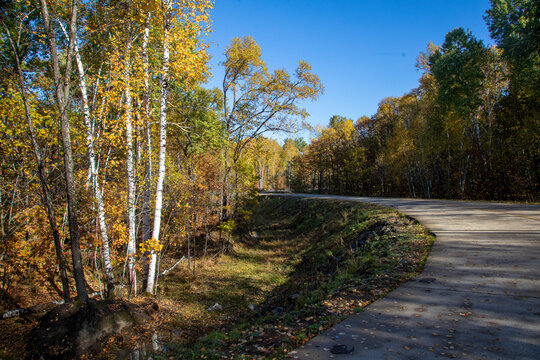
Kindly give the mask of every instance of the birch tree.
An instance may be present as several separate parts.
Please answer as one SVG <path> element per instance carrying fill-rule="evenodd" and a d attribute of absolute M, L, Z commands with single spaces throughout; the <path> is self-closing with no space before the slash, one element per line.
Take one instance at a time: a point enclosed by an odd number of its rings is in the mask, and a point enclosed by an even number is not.
<path fill-rule="evenodd" d="M 170 81 L 175 81 L 185 87 L 191 87 L 206 75 L 206 67 L 208 56 L 200 39 L 202 34 L 208 32 L 208 11 L 212 5 L 211 1 L 205 0 L 185 0 L 181 1 L 163 0 L 161 4 L 160 14 L 162 23 L 162 34 L 161 38 L 162 46 L 162 66 L 160 76 L 160 101 L 158 159 L 158 173 L 155 191 L 155 202 L 152 238 L 143 246 L 150 254 L 146 287 L 146 291 L 153 294 L 155 290 L 157 259 L 158 253 L 162 247 L 159 241 L 161 226 L 161 219 L 163 204 L 163 193 L 166 170 L 167 122 L 167 103 Z M 170 77 L 170 72 L 175 75 Z"/>
<path fill-rule="evenodd" d="M 78 40 L 76 37 L 74 45 L 74 52 L 78 75 L 78 82 L 81 95 L 82 104 L 83 120 L 85 127 L 86 142 L 88 154 L 90 183 L 92 188 L 96 204 L 97 216 L 97 220 L 102 243 L 102 257 L 106 280 L 107 292 L 107 297 L 112 297 L 115 291 L 114 276 L 111 260 L 109 245 L 109 241 L 107 229 L 102 191 L 99 181 L 96 154 L 94 142 L 94 130 L 93 121 L 88 98 L 88 92 L 85 69 L 79 49 Z M 69 37 L 67 31 L 61 22 L 58 23 L 67 39 Z"/>
<path fill-rule="evenodd" d="M 161 217 L 163 201 L 163 185 L 165 177 L 165 172 L 167 125 L 167 100 L 169 81 L 169 62 L 170 58 L 169 47 L 171 24 L 172 1 L 163 1 L 163 50 L 162 59 L 163 63 L 162 68 L 160 84 L 161 91 L 160 96 L 160 112 L 159 125 L 160 133 L 159 138 L 158 175 L 155 196 L 154 225 L 153 224 L 152 239 L 154 242 L 150 255 L 150 259 L 146 292 L 153 294 L 156 275 L 157 256 L 157 252 L 161 250 L 158 242 L 161 224 Z"/>
<path fill-rule="evenodd" d="M 146 243 L 152 238 L 151 219 L 151 190 L 152 168 L 152 155 L 150 117 L 150 95 L 149 72 L 149 59 L 148 48 L 150 32 L 150 22 L 152 18 L 152 11 L 147 11 L 143 33 L 142 53 L 143 67 L 143 110 L 144 132 L 144 149 L 145 153 L 144 162 L 143 206 L 142 212 L 143 222 L 143 227 L 142 242 Z M 143 286 L 145 286 L 148 278 L 148 264 L 146 261 L 144 264 L 145 269 L 144 274 L 145 275 Z M 133 281 L 134 285 L 136 285 L 136 281 Z M 136 292 L 136 288 L 132 291 Z"/>
<path fill-rule="evenodd" d="M 124 112 L 126 136 L 126 157 L 127 179 L 127 201 L 128 223 L 128 240 L 127 253 L 128 271 L 131 290 L 136 291 L 135 252 L 136 254 L 136 210 L 135 197 L 136 193 L 135 172 L 134 164 L 133 143 L 132 103 L 131 80 L 130 81 L 131 62 L 132 40 L 131 9 L 131 2 L 128 2 L 127 19 L 125 34 L 124 71 L 124 91 L 125 107 Z"/>

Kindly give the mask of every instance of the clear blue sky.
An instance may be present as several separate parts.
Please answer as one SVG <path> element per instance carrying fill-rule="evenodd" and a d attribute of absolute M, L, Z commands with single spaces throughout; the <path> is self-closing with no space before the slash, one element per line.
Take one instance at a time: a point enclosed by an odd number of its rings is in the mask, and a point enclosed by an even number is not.
<path fill-rule="evenodd" d="M 355 120 L 364 115 L 370 116 L 374 114 L 380 101 L 387 96 L 400 96 L 418 86 L 419 74 L 415 67 L 416 58 L 426 47 L 430 40 L 439 46 L 444 40 L 445 34 L 456 27 L 470 29 L 474 35 L 488 45 L 492 44 L 483 16 L 489 5 L 489 0 L 370 0 L 215 0 L 215 6 L 211 13 L 213 24 L 213 32 L 208 40 L 213 43 L 209 50 L 212 56 L 211 62 L 213 78 L 207 86 L 220 87 L 224 71 L 219 64 L 224 58 L 224 49 L 234 37 L 252 36 L 261 48 L 262 56 L 270 69 L 284 68 L 292 72 L 300 59 L 308 61 L 322 82 L 326 92 L 316 101 L 304 104 L 310 115 L 308 122 L 313 125 L 327 125 L 330 117 L 335 114 L 345 116 Z M 305 138 L 310 137 L 303 132 Z"/>

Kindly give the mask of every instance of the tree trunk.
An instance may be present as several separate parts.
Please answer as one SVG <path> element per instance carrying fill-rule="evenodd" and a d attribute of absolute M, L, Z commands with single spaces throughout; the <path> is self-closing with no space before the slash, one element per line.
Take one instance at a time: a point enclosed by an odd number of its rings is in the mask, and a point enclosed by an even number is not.
<path fill-rule="evenodd" d="M 130 32 L 131 26 L 129 26 L 128 33 L 127 46 L 125 55 L 124 71 L 125 91 L 124 89 L 125 103 L 126 141 L 127 184 L 128 192 L 127 196 L 128 224 L 128 233 L 129 235 L 127 251 L 128 269 L 130 284 L 130 291 L 137 292 L 136 285 L 135 257 L 136 251 L 136 235 L 135 230 L 136 226 L 135 211 L 135 192 L 136 190 L 134 168 L 133 147 L 132 101 L 130 82 L 130 59 L 131 45 Z"/>
<path fill-rule="evenodd" d="M 54 30 L 51 25 L 51 21 L 47 6 L 47 0 L 40 0 L 41 12 L 48 41 L 50 53 L 56 93 L 56 100 L 60 116 L 62 145 L 64 156 L 65 177 L 68 208 L 68 215 L 72 256 L 73 266 L 78 299 L 84 302 L 88 302 L 88 296 L 82 262 L 80 247 L 80 237 L 78 225 L 78 219 L 76 197 L 76 187 L 73 168 L 73 161 L 68 113 L 70 85 L 71 64 L 76 31 L 77 3 L 75 0 L 71 5 L 69 30 L 70 38 L 68 48 L 66 52 L 66 65 L 63 78 L 61 74 Z"/>
<path fill-rule="evenodd" d="M 81 95 L 83 104 L 83 115 L 86 131 L 86 138 L 90 168 L 90 177 L 96 203 L 97 207 L 97 220 L 102 242 L 102 256 L 105 273 L 107 290 L 106 294 L 109 298 L 113 297 L 115 290 L 113 269 L 111 264 L 108 235 L 105 214 L 102 192 L 99 183 L 96 156 L 94 146 L 94 135 L 88 99 L 88 94 L 86 85 L 84 68 L 78 48 L 77 42 L 75 40 L 74 51 L 79 77 L 79 87 L 81 91 Z M 67 37 L 68 35 L 61 23 L 60 25 Z"/>
<path fill-rule="evenodd" d="M 227 208 L 229 204 L 229 191 L 227 187 L 228 182 L 228 178 L 229 172 L 231 168 L 229 165 L 229 141 L 228 138 L 225 145 L 224 158 L 224 170 L 222 183 L 220 197 L 220 205 L 219 222 L 224 221 L 228 217 L 228 213 Z"/>
<path fill-rule="evenodd" d="M 152 236 L 155 241 L 159 240 L 163 199 L 163 187 L 165 175 L 166 146 L 167 128 L 167 102 L 169 75 L 169 41 L 170 21 L 168 12 L 170 4 L 167 4 L 164 10 L 164 27 L 163 50 L 163 63 L 161 83 L 160 108 L 160 136 L 159 145 L 158 168 L 158 177 L 156 187 L 154 220 Z M 154 295 L 154 285 L 156 272 L 157 258 L 156 248 L 151 251 L 146 291 Z"/>
<path fill-rule="evenodd" d="M 150 219 L 151 211 L 151 185 L 152 169 L 151 156 L 152 152 L 151 147 L 150 109 L 149 78 L 148 42 L 149 40 L 151 14 L 150 11 L 147 15 L 143 37 L 142 49 L 143 53 L 144 79 L 144 92 L 143 96 L 144 106 L 145 136 L 145 146 L 144 169 L 145 173 L 143 199 L 143 243 L 147 242 L 151 237 L 151 223 Z M 144 265 L 143 288 L 146 288 L 148 275 L 148 257 L 146 253 L 144 256 Z"/>

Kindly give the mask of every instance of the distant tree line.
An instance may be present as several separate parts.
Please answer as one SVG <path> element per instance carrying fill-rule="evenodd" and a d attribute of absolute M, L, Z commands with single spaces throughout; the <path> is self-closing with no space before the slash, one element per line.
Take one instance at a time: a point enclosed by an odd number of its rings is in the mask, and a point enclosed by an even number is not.
<path fill-rule="evenodd" d="M 405 196 L 429 198 L 538 200 L 540 196 L 540 5 L 539 1 L 493 0 L 485 18 L 496 46 L 488 48 L 469 31 L 457 27 L 448 33 L 442 46 L 428 45 L 427 50 L 418 57 L 417 66 L 422 72 L 419 87 L 400 97 L 390 97 L 381 101 L 375 115 L 354 120 L 333 115 L 328 126 L 321 129 L 302 154 L 291 161 L 288 182 L 293 190 L 384 196 Z"/>

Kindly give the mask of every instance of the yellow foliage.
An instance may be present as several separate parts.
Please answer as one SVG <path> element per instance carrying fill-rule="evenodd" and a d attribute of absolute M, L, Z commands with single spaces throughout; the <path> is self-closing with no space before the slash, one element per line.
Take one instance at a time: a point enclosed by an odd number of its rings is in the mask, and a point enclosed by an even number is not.
<path fill-rule="evenodd" d="M 163 249 L 163 244 L 160 243 L 159 240 L 155 239 L 156 238 L 152 238 L 144 242 L 139 245 L 139 252 L 141 255 L 147 253 L 149 257 L 150 257 L 152 253 L 159 252 Z"/>

